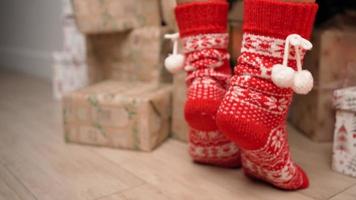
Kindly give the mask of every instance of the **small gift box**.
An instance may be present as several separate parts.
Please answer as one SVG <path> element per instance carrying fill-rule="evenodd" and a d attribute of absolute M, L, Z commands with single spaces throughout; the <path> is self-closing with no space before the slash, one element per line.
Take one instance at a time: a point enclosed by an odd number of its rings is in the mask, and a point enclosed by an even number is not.
<path fill-rule="evenodd" d="M 65 96 L 63 100 L 63 109 L 64 131 L 66 141 L 84 144 L 109 147 L 147 151 L 151 151 L 165 139 L 169 136 L 170 128 L 171 104 L 171 86 L 164 84 L 151 84 L 136 82 L 123 82 L 109 80 L 78 90 Z"/>
<path fill-rule="evenodd" d="M 339 89 L 334 92 L 334 103 L 336 110 L 336 120 L 334 134 L 333 153 L 333 157 L 332 168 L 336 171 L 351 176 L 356 177 L 356 87 L 348 87 L 350 88 Z"/>

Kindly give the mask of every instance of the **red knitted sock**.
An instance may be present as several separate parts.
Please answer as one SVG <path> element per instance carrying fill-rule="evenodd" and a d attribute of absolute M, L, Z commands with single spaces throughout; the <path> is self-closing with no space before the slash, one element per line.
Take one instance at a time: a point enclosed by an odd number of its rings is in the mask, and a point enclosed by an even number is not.
<path fill-rule="evenodd" d="M 175 12 L 180 34 L 183 44 L 185 56 L 185 66 L 184 68 L 187 73 L 186 83 L 187 87 L 187 97 L 184 110 L 185 118 L 191 128 L 189 135 L 190 154 L 195 161 L 203 163 L 207 163 L 220 166 L 233 167 L 240 165 L 240 154 L 238 148 L 222 134 L 217 129 L 215 118 L 218 107 L 226 92 L 227 80 L 231 77 L 231 72 L 229 64 L 229 55 L 227 51 L 228 38 L 227 31 L 227 14 L 228 6 L 226 2 L 194 2 L 180 5 L 176 7 Z"/>
<path fill-rule="evenodd" d="M 244 0 L 244 32 L 241 56 L 237 59 L 239 64 L 235 68 L 235 73 L 229 84 L 229 88 L 217 113 L 217 125 L 222 132 L 239 145 L 242 153 L 242 163 L 245 173 L 266 181 L 281 189 L 299 189 L 308 187 L 308 179 L 303 170 L 291 160 L 287 139 L 286 124 L 286 117 L 292 98 L 293 90 L 289 88 L 280 88 L 271 81 L 271 69 L 273 65 L 282 63 L 284 51 L 285 40 L 289 34 L 298 34 L 305 38 L 309 38 L 317 9 L 317 5 L 308 3 L 289 3 L 272 0 Z M 292 50 L 290 54 L 286 59 L 289 67 L 297 71 L 295 54 Z"/>

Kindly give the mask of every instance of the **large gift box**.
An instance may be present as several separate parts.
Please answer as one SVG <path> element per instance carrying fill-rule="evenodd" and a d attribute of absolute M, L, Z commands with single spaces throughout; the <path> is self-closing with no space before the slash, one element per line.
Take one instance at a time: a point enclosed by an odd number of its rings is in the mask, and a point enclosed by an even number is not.
<path fill-rule="evenodd" d="M 86 34 L 120 32 L 144 26 L 155 26 L 157 27 L 161 25 L 160 0 L 73 0 L 74 13 L 80 31 Z"/>
<path fill-rule="evenodd" d="M 179 73 L 175 74 L 173 78 L 173 95 L 172 126 L 172 137 L 179 140 L 183 141 L 187 141 L 188 137 L 189 128 L 187 122 L 185 121 L 184 114 L 184 105 L 186 98 L 186 88 L 185 79 L 186 75 L 184 71 Z"/>
<path fill-rule="evenodd" d="M 337 109 L 336 114 L 336 120 L 334 133 L 333 154 L 333 159 L 332 168 L 336 171 L 352 176 L 356 177 L 356 87 L 351 87 L 337 90 L 334 92 L 335 108 Z"/>
<path fill-rule="evenodd" d="M 121 82 L 110 80 L 105 81 L 71 93 L 65 96 L 63 100 L 63 112 L 65 137 L 66 141 L 71 142 L 101 146 L 139 150 L 146 151 L 151 151 L 165 139 L 169 136 L 170 128 L 171 106 L 171 86 L 163 84 L 151 84 L 135 82 Z"/>
<path fill-rule="evenodd" d="M 164 82 L 170 82 L 172 76 L 164 69 L 163 64 L 164 57 L 167 56 L 171 49 L 171 42 L 163 39 L 163 35 L 169 31 L 166 27 L 143 27 L 130 31 L 119 33 L 88 35 L 87 38 L 87 62 L 90 67 L 89 74 L 96 75 L 97 81 L 108 79 L 124 81 Z"/>
<path fill-rule="evenodd" d="M 355 59 L 356 51 L 356 28 L 341 21 L 340 23 L 332 23 L 315 31 L 312 40 L 314 47 L 312 51 L 307 53 L 305 60 L 304 67 L 312 72 L 314 79 L 314 89 L 307 95 L 295 95 L 289 118 L 291 123 L 313 140 L 322 142 L 325 141 L 332 141 L 335 119 L 335 115 L 332 104 L 333 90 L 344 87 L 350 86 L 356 84 L 356 63 Z"/>

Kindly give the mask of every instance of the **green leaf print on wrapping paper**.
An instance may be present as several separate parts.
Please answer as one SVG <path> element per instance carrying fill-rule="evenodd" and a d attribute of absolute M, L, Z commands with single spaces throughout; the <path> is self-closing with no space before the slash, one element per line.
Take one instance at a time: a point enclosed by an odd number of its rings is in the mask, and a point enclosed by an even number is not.
<path fill-rule="evenodd" d="M 138 127 L 137 127 L 138 125 L 137 120 L 136 120 L 133 125 L 132 129 L 133 141 L 134 141 L 133 144 L 134 146 L 132 147 L 136 150 L 139 150 L 140 142 Z"/>
<path fill-rule="evenodd" d="M 66 108 L 63 108 L 62 112 L 63 114 L 63 122 L 65 126 L 68 122 L 67 119 L 68 115 L 67 117 L 68 113 L 68 112 Z"/>
<path fill-rule="evenodd" d="M 98 102 L 95 96 L 89 96 L 87 99 L 91 106 L 93 106 L 95 108 L 99 108 L 98 103 Z"/>
<path fill-rule="evenodd" d="M 64 138 L 65 142 L 69 142 L 70 141 L 69 134 L 69 133 L 66 129 L 64 132 Z"/>
<path fill-rule="evenodd" d="M 101 134 L 105 137 L 107 136 L 105 129 L 98 123 L 94 123 L 93 126 L 97 129 L 98 129 Z"/>
<path fill-rule="evenodd" d="M 134 100 L 136 99 L 132 100 L 131 104 L 127 105 L 128 106 L 123 106 L 128 115 L 128 116 L 130 120 L 134 119 L 134 118 L 137 113 L 135 110 L 136 106 L 136 100 Z"/>
<path fill-rule="evenodd" d="M 155 104 L 151 99 L 149 102 L 149 103 L 154 113 L 158 118 L 160 123 L 159 122 L 158 125 L 159 127 L 157 131 L 158 131 L 157 133 L 161 133 L 160 134 L 156 136 L 155 140 L 157 140 L 153 143 L 159 143 L 161 135 L 162 135 L 160 130 L 162 130 L 162 125 L 161 123 L 163 123 L 162 115 L 161 113 Z M 152 128 L 154 127 L 151 127 L 150 130 L 152 130 L 156 131 L 156 130 Z M 150 124 L 150 126 L 155 126 L 154 124 Z"/>
<path fill-rule="evenodd" d="M 133 28 L 132 23 L 136 24 L 138 23 L 142 25 L 146 23 L 143 23 L 147 20 L 142 16 L 138 17 L 143 19 L 139 19 L 139 22 L 136 22 L 136 20 L 132 20 L 132 17 L 127 18 L 123 19 L 118 19 L 118 17 L 115 18 L 115 17 L 111 15 L 107 8 L 106 3 L 107 0 L 98 0 L 100 4 L 101 10 L 102 15 L 101 13 L 103 23 L 99 26 L 101 30 L 107 30 L 104 28 L 106 28 L 112 31 L 125 30 L 131 29 Z M 121 12 L 130 13 L 132 16 L 132 13 L 137 13 L 136 4 L 136 6 L 122 6 L 119 11 L 118 9 L 116 12 Z M 126 3 L 123 5 L 127 5 Z"/>
<path fill-rule="evenodd" d="M 105 28 L 109 28 L 110 30 L 110 26 L 113 30 L 114 29 L 117 27 L 116 21 L 113 17 L 109 12 L 106 6 L 106 0 L 98 0 L 101 8 L 102 13 L 101 14 L 103 22 L 101 25 L 101 30 L 105 30 Z"/>
<path fill-rule="evenodd" d="M 87 100 L 91 106 L 95 109 L 97 113 L 101 113 L 102 111 L 102 110 L 99 105 L 97 98 L 95 96 L 89 95 L 91 96 L 88 96 Z M 107 135 L 104 129 L 100 123 L 96 122 L 94 122 L 93 124 L 93 128 L 94 127 L 99 130 L 99 131 L 105 138 Z"/>
<path fill-rule="evenodd" d="M 136 116 L 137 112 L 136 111 L 137 107 L 137 103 L 135 99 L 133 99 L 129 105 L 124 106 L 124 108 L 128 114 L 129 120 L 134 120 L 131 131 L 133 142 L 133 149 L 138 150 L 139 150 L 140 144 L 140 140 L 138 126 L 138 121 Z"/>

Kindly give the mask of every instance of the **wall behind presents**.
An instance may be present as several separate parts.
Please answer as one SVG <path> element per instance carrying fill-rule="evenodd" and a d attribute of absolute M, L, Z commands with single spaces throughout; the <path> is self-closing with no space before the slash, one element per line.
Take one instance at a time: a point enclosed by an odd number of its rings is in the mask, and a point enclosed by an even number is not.
<path fill-rule="evenodd" d="M 52 76 L 52 70 L 51 66 L 52 62 L 52 52 L 62 48 L 62 39 L 61 18 L 60 20 L 62 6 L 61 5 L 62 1 L 56 0 L 33 0 L 29 1 L 19 0 L 11 0 L 9 1 L 0 1 L 0 69 L 4 68 L 18 71 L 33 75 L 50 80 Z"/>

